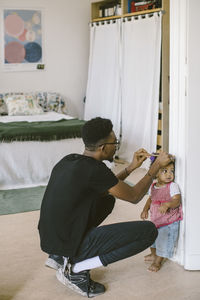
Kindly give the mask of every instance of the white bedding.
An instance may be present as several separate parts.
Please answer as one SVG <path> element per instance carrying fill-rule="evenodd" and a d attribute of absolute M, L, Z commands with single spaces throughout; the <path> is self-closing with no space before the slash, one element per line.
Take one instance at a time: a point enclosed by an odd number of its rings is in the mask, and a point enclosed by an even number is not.
<path fill-rule="evenodd" d="M 62 157 L 71 153 L 83 153 L 84 146 L 81 138 L 72 138 L 63 140 L 46 142 L 34 141 L 4 143 L 0 143 L 0 159 L 1 163 L 0 168 L 0 190 L 28 187 L 42 185 L 46 185 L 53 167 Z M 34 121 L 49 121 L 63 119 L 71 119 L 72 117 L 67 115 L 52 112 L 34 116 L 7 117 L 9 116 L 0 117 L 0 122 L 25 121 L 33 122 Z"/>
<path fill-rule="evenodd" d="M 48 121 L 57 121 L 63 119 L 68 119 L 66 120 L 73 119 L 75 118 L 69 115 L 63 114 L 62 114 L 54 112 L 46 112 L 43 114 L 36 115 L 22 116 L 0 116 L 0 122 L 6 123 L 10 122 L 23 121 L 31 122 Z"/>

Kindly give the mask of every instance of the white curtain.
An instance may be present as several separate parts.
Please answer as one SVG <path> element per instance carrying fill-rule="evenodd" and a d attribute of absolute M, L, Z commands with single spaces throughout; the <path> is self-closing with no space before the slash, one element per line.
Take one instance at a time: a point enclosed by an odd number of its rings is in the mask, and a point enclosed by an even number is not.
<path fill-rule="evenodd" d="M 88 79 L 86 96 L 85 111 L 85 120 L 98 116 L 111 119 L 114 125 L 114 131 L 119 139 L 121 133 L 121 147 L 119 151 L 120 157 L 128 161 L 132 160 L 133 152 L 142 147 L 151 152 L 156 152 L 159 97 L 160 69 L 161 43 L 161 22 L 162 14 L 155 13 L 155 14 L 122 19 L 114 21 L 95 23 L 91 25 L 90 36 L 90 53 Z"/>
<path fill-rule="evenodd" d="M 98 116 L 111 119 L 113 123 L 116 135 L 119 139 L 120 129 L 121 99 L 120 76 L 120 29 L 121 20 L 114 20 L 116 21 L 94 23 L 91 25 L 90 32 L 90 52 L 89 67 L 87 88 L 84 119 L 87 120 Z"/>
<path fill-rule="evenodd" d="M 157 137 L 158 111 L 159 101 L 160 66 L 161 40 L 161 13 L 159 17 L 157 13 L 152 16 L 146 15 L 145 17 L 139 16 L 136 20 L 133 16 L 131 19 L 125 19 L 122 25 L 122 145 L 120 151 L 121 157 L 129 161 L 132 160 L 133 152 L 141 147 L 142 147 L 151 152 L 156 151 Z"/>

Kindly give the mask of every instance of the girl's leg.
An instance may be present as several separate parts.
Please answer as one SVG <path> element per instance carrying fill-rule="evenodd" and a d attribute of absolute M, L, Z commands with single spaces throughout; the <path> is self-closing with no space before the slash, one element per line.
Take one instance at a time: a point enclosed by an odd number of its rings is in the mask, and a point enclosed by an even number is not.
<path fill-rule="evenodd" d="M 148 269 L 149 271 L 156 272 L 160 270 L 162 263 L 164 258 L 156 255 L 155 258 L 155 260 L 154 261 Z"/>
<path fill-rule="evenodd" d="M 149 261 L 154 261 L 156 256 L 156 248 L 150 247 L 151 254 L 150 252 L 150 254 L 145 256 L 144 259 L 144 260 L 148 262 Z"/>
<path fill-rule="evenodd" d="M 155 242 L 156 250 L 156 256 L 154 261 L 150 267 L 148 268 L 150 271 L 157 272 L 161 268 L 164 258 L 171 258 L 173 255 L 174 250 L 174 246 L 176 242 L 178 236 L 179 222 L 175 222 L 171 224 L 170 225 L 164 226 L 158 229 L 158 236 Z"/>
<path fill-rule="evenodd" d="M 164 249 L 166 249 L 167 245 L 167 241 L 168 229 L 166 225 L 165 227 L 159 228 L 158 231 L 158 236 L 154 244 L 152 246 L 155 248 L 152 248 L 153 250 L 154 257 L 152 261 L 152 263 L 148 269 L 149 271 L 156 272 L 160 270 L 162 262 L 163 262 L 163 257 L 158 255 L 158 248 L 160 252 L 159 254 L 163 254 Z"/>

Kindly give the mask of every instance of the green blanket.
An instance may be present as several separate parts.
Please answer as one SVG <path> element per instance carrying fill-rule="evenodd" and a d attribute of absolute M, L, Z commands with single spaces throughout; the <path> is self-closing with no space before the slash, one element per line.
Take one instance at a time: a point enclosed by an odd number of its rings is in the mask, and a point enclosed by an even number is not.
<path fill-rule="evenodd" d="M 85 121 L 77 119 L 73 119 L 69 120 L 61 119 L 63 120 L 56 121 L 34 122 L 18 122 L 0 123 L 0 142 L 25 141 L 45 141 L 58 140 L 70 138 L 81 137 L 81 129 Z"/>

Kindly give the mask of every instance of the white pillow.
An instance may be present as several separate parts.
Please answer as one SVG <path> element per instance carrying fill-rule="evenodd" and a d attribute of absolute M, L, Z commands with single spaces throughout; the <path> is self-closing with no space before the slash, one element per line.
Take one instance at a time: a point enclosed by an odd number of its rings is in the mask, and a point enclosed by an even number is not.
<path fill-rule="evenodd" d="M 7 107 L 9 116 L 15 116 L 32 115 L 44 114 L 43 110 L 37 102 L 35 98 L 31 96 L 28 97 L 23 95 L 17 95 L 19 96 L 14 96 L 6 98 L 5 100 Z"/>

